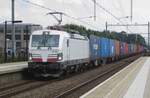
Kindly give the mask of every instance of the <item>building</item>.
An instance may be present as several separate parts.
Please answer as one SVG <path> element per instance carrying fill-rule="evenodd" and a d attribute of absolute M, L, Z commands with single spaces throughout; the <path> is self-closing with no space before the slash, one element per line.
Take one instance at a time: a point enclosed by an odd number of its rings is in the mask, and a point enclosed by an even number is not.
<path fill-rule="evenodd" d="M 29 37 L 31 33 L 32 32 L 36 30 L 38 30 L 42 29 L 42 26 L 41 25 L 33 24 L 28 24 L 23 23 L 19 24 L 15 24 L 15 40 L 16 50 L 16 54 L 21 53 L 19 52 L 24 52 L 22 53 L 26 54 L 26 51 L 28 43 Z M 11 55 L 12 51 L 12 26 L 11 24 L 7 24 L 7 32 L 6 30 L 7 35 L 6 37 L 7 41 L 6 39 L 7 44 L 6 49 L 7 47 L 7 54 L 10 55 Z M 4 53 L 5 37 L 5 24 L 0 24 L 0 55 L 3 55 Z"/>
<path fill-rule="evenodd" d="M 4 44 L 4 33 L 0 33 L 0 58 L 3 54 Z"/>

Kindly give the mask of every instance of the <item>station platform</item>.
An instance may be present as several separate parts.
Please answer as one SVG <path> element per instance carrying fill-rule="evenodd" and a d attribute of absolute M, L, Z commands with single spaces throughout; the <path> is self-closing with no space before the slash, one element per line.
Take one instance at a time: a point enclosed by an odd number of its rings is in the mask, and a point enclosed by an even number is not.
<path fill-rule="evenodd" d="M 150 57 L 141 57 L 135 61 L 128 66 L 126 67 L 122 70 L 117 73 L 102 83 L 98 85 L 94 88 L 83 95 L 79 98 L 150 98 Z"/>
<path fill-rule="evenodd" d="M 17 62 L 13 63 L 8 63 L 0 64 L 0 76 L 2 74 L 16 72 L 21 71 L 25 68 L 27 68 L 27 64 L 28 66 L 27 62 Z"/>

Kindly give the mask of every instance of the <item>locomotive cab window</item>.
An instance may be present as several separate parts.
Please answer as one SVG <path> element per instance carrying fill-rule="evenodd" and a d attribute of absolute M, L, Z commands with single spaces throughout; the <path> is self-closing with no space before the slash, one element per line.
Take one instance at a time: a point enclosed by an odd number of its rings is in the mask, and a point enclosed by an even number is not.
<path fill-rule="evenodd" d="M 59 45 L 59 35 L 33 35 L 32 38 L 32 47 L 58 47 Z"/>

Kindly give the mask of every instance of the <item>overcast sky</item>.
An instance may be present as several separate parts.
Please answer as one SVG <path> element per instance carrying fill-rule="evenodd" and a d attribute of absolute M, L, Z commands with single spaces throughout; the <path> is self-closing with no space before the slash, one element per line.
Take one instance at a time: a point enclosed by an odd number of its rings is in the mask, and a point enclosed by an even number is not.
<path fill-rule="evenodd" d="M 92 0 L 28 0 L 30 1 L 37 4 L 42 5 L 49 8 L 54 10 L 59 11 L 66 13 L 70 16 L 77 18 L 88 17 L 93 15 L 93 4 Z M 57 21 L 51 16 L 45 14 L 51 11 L 49 10 L 43 9 L 41 8 L 28 3 L 24 2 L 24 0 L 15 0 L 15 16 L 16 20 L 23 20 L 24 23 L 31 23 L 40 24 L 44 26 L 52 25 L 57 24 Z M 119 23 L 117 20 L 107 13 L 102 9 L 97 6 L 97 17 L 96 21 L 92 21 L 94 20 L 89 18 L 85 19 L 82 19 L 79 21 L 70 18 L 65 16 L 63 16 L 63 20 L 62 24 L 70 23 L 74 23 L 86 26 L 88 28 L 100 30 L 104 30 L 105 28 L 105 22 L 112 23 Z M 96 0 L 97 2 L 109 11 L 119 18 L 127 16 L 130 16 L 130 4 L 131 0 Z M 147 23 L 150 19 L 150 0 L 133 0 L 133 19 L 132 23 Z M 5 20 L 11 20 L 11 0 L 0 0 L 0 22 L 4 21 Z M 147 33 L 147 27 L 129 27 L 129 28 L 132 32 L 139 33 Z M 108 30 L 120 31 L 124 30 L 127 31 L 126 27 L 109 27 Z M 124 19 L 126 18 L 120 20 L 124 22 L 125 23 L 131 23 L 130 19 Z M 80 21 L 84 21 L 85 22 L 80 22 Z"/>

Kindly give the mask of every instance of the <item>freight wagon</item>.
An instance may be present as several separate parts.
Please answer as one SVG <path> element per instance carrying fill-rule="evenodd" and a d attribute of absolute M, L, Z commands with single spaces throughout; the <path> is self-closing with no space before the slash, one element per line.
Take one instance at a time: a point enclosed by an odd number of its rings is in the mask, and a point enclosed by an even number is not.
<path fill-rule="evenodd" d="M 114 40 L 115 44 L 115 60 L 118 60 L 120 55 L 120 42 L 116 40 Z"/>
<path fill-rule="evenodd" d="M 100 38 L 96 36 L 92 35 L 89 37 L 89 43 L 90 41 L 89 45 L 90 43 L 90 59 L 93 65 L 97 66 L 101 63 L 100 58 L 100 51 L 99 50 L 101 49 L 100 44 Z"/>
<path fill-rule="evenodd" d="M 120 42 L 120 58 L 123 58 L 125 55 L 125 43 L 124 42 Z"/>
<path fill-rule="evenodd" d="M 132 53 L 132 44 L 128 44 L 128 55 L 130 56 Z"/>
<path fill-rule="evenodd" d="M 90 56 L 91 60 L 90 58 L 91 62 L 92 62 L 96 65 L 104 64 L 108 61 L 111 61 L 115 59 L 115 41 L 111 39 L 100 37 L 96 37 L 98 36 L 91 35 L 89 39 L 90 41 Z"/>

